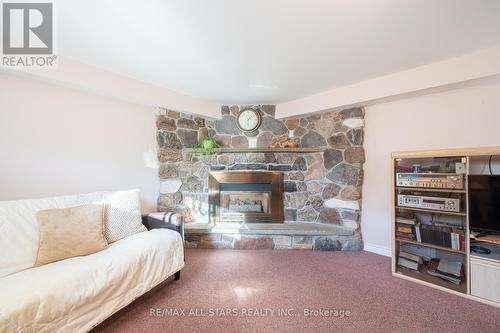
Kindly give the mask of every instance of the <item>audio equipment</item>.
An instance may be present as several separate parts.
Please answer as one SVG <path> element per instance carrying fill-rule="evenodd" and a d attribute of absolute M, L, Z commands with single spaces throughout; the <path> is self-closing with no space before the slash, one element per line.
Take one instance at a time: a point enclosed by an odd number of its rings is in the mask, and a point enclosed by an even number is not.
<path fill-rule="evenodd" d="M 457 174 L 436 174 L 402 173 L 396 173 L 396 182 L 397 186 L 408 187 L 436 188 L 447 189 L 464 189 L 464 179 L 463 175 Z"/>
<path fill-rule="evenodd" d="M 446 198 L 426 196 L 410 195 L 399 194 L 397 197 L 398 201 L 398 206 L 405 207 L 428 209 L 443 211 L 460 212 L 460 199 L 452 198 Z"/>

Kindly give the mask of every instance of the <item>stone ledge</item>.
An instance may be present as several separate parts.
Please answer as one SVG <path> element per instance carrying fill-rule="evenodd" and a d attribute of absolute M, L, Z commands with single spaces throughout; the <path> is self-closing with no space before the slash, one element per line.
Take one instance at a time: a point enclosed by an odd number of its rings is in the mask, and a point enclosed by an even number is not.
<path fill-rule="evenodd" d="M 249 235 L 276 235 L 299 236 L 327 236 L 331 235 L 338 236 L 353 236 L 356 232 L 358 228 L 358 224 L 354 222 L 345 226 L 303 222 L 289 223 L 228 223 L 220 223 L 214 227 L 210 228 L 207 223 L 201 222 L 185 223 L 185 230 L 186 234 L 225 234 L 232 235 L 236 234 Z"/>
<path fill-rule="evenodd" d="M 285 148 L 280 148 L 258 147 L 256 148 L 218 148 L 214 149 L 214 153 L 254 153 L 258 152 L 267 153 L 265 152 L 274 153 L 305 153 L 322 152 L 325 148 L 307 147 Z M 188 153 L 192 152 L 193 153 L 201 152 L 201 150 L 192 148 L 183 148 L 183 151 Z"/>

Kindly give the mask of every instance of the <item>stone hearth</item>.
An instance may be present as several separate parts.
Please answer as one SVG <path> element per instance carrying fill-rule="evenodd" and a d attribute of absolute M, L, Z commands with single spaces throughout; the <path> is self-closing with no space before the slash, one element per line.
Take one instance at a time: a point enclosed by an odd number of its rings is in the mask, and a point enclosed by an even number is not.
<path fill-rule="evenodd" d="M 193 248 L 242 249 L 311 250 L 329 251 L 346 250 L 362 250 L 363 246 L 362 240 L 356 224 L 347 224 L 342 226 L 313 223 L 298 223 L 284 224 L 262 223 L 220 223 L 214 227 L 210 227 L 207 223 L 191 223 L 186 230 L 186 246 Z"/>

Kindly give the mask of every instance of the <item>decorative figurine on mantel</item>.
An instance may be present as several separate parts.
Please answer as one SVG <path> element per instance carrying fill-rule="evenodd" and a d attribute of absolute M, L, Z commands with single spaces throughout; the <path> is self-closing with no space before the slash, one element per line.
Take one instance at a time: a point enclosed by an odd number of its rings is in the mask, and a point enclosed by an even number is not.
<path fill-rule="evenodd" d="M 278 137 L 274 138 L 273 139 L 271 145 L 272 148 L 296 148 L 300 146 L 299 143 L 299 139 L 297 138 L 293 138 L 287 137 L 289 136 L 285 134 Z"/>

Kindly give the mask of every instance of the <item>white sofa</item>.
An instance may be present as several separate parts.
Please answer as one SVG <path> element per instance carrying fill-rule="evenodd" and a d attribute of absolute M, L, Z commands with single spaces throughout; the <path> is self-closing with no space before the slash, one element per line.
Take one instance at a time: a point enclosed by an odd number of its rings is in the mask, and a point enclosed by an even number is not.
<path fill-rule="evenodd" d="M 100 201 L 111 192 L 100 192 L 90 194 L 40 199 L 0 202 L 0 332 L 86 332 L 134 300 L 182 269 L 184 265 L 183 241 L 180 233 L 169 229 L 162 228 L 131 235 L 111 244 L 107 249 L 87 256 L 76 257 L 37 267 L 32 267 L 35 260 L 38 246 L 38 225 L 34 215 L 39 209 L 64 208 Z"/>

